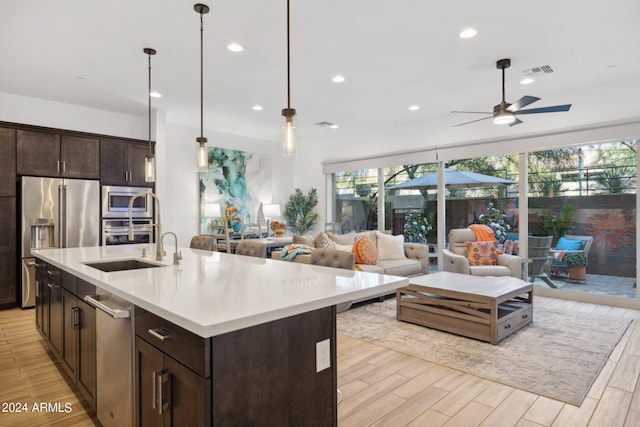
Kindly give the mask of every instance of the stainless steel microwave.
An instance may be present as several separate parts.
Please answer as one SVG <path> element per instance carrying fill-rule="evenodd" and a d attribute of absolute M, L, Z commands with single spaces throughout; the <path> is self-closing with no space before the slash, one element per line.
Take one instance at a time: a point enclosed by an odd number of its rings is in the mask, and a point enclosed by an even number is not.
<path fill-rule="evenodd" d="M 140 192 L 150 192 L 151 188 L 141 187 L 102 186 L 102 218 L 127 218 L 129 214 L 129 202 L 132 197 Z M 145 195 L 136 198 L 133 203 L 132 210 L 132 216 L 138 218 L 149 218 L 153 216 L 153 210 L 152 197 Z"/>

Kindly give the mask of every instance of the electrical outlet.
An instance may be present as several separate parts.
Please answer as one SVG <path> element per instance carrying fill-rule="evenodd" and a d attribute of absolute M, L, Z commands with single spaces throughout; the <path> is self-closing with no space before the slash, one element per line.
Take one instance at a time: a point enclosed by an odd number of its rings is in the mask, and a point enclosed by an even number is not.
<path fill-rule="evenodd" d="M 330 368 L 331 364 L 331 360 L 330 339 L 327 339 L 316 343 L 316 372 L 319 372 L 325 369 Z"/>

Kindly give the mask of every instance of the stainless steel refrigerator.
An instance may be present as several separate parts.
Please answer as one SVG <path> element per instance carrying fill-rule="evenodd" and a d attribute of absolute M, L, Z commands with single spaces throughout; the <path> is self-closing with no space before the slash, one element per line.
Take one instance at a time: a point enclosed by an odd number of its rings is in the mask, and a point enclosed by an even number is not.
<path fill-rule="evenodd" d="M 35 306 L 35 259 L 31 254 L 31 248 L 43 248 L 54 247 L 58 248 L 95 246 L 99 245 L 100 204 L 99 181 L 71 179 L 30 177 L 21 177 L 21 250 L 22 272 L 22 295 L 21 302 L 22 308 Z"/>

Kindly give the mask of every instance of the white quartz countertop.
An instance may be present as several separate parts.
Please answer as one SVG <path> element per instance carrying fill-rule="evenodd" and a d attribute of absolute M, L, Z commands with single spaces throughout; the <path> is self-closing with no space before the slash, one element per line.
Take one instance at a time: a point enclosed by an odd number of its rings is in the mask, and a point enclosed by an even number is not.
<path fill-rule="evenodd" d="M 381 294 L 409 284 L 408 278 L 317 266 L 283 261 L 204 251 L 180 247 L 183 259 L 179 265 L 172 265 L 172 249 L 168 248 L 161 267 L 104 273 L 83 263 L 130 259 L 139 259 L 155 264 L 155 244 L 138 244 L 79 248 L 33 250 L 35 256 L 111 293 L 203 337 L 210 337 L 348 301 Z M 142 248 L 146 249 L 146 258 L 141 257 Z"/>

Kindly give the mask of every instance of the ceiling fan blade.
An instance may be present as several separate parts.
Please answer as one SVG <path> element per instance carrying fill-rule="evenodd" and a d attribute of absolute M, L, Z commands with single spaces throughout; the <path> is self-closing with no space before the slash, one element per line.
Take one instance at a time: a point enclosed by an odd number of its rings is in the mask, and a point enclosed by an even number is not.
<path fill-rule="evenodd" d="M 470 121 L 458 124 L 453 126 L 453 127 L 457 127 L 472 123 L 480 121 L 485 120 L 492 118 L 492 116 L 488 116 L 483 118 Z M 486 112 L 485 114 L 487 114 Z"/>
<path fill-rule="evenodd" d="M 512 112 L 516 112 L 522 108 L 535 102 L 539 100 L 540 100 L 540 98 L 531 96 L 524 96 L 509 106 L 506 110 Z"/>
<path fill-rule="evenodd" d="M 566 105 L 561 105 L 545 107 L 517 111 L 514 113 L 518 115 L 523 114 L 535 114 L 539 113 L 560 112 L 568 111 L 573 104 L 564 104 Z"/>
<path fill-rule="evenodd" d="M 492 112 L 488 112 L 470 111 L 452 111 L 449 113 L 457 113 L 474 114 L 493 114 Z"/>
<path fill-rule="evenodd" d="M 508 124 L 510 125 L 508 126 L 511 127 L 521 123 L 523 123 L 523 121 L 522 121 L 517 118 L 516 119 L 513 123 Z"/>

